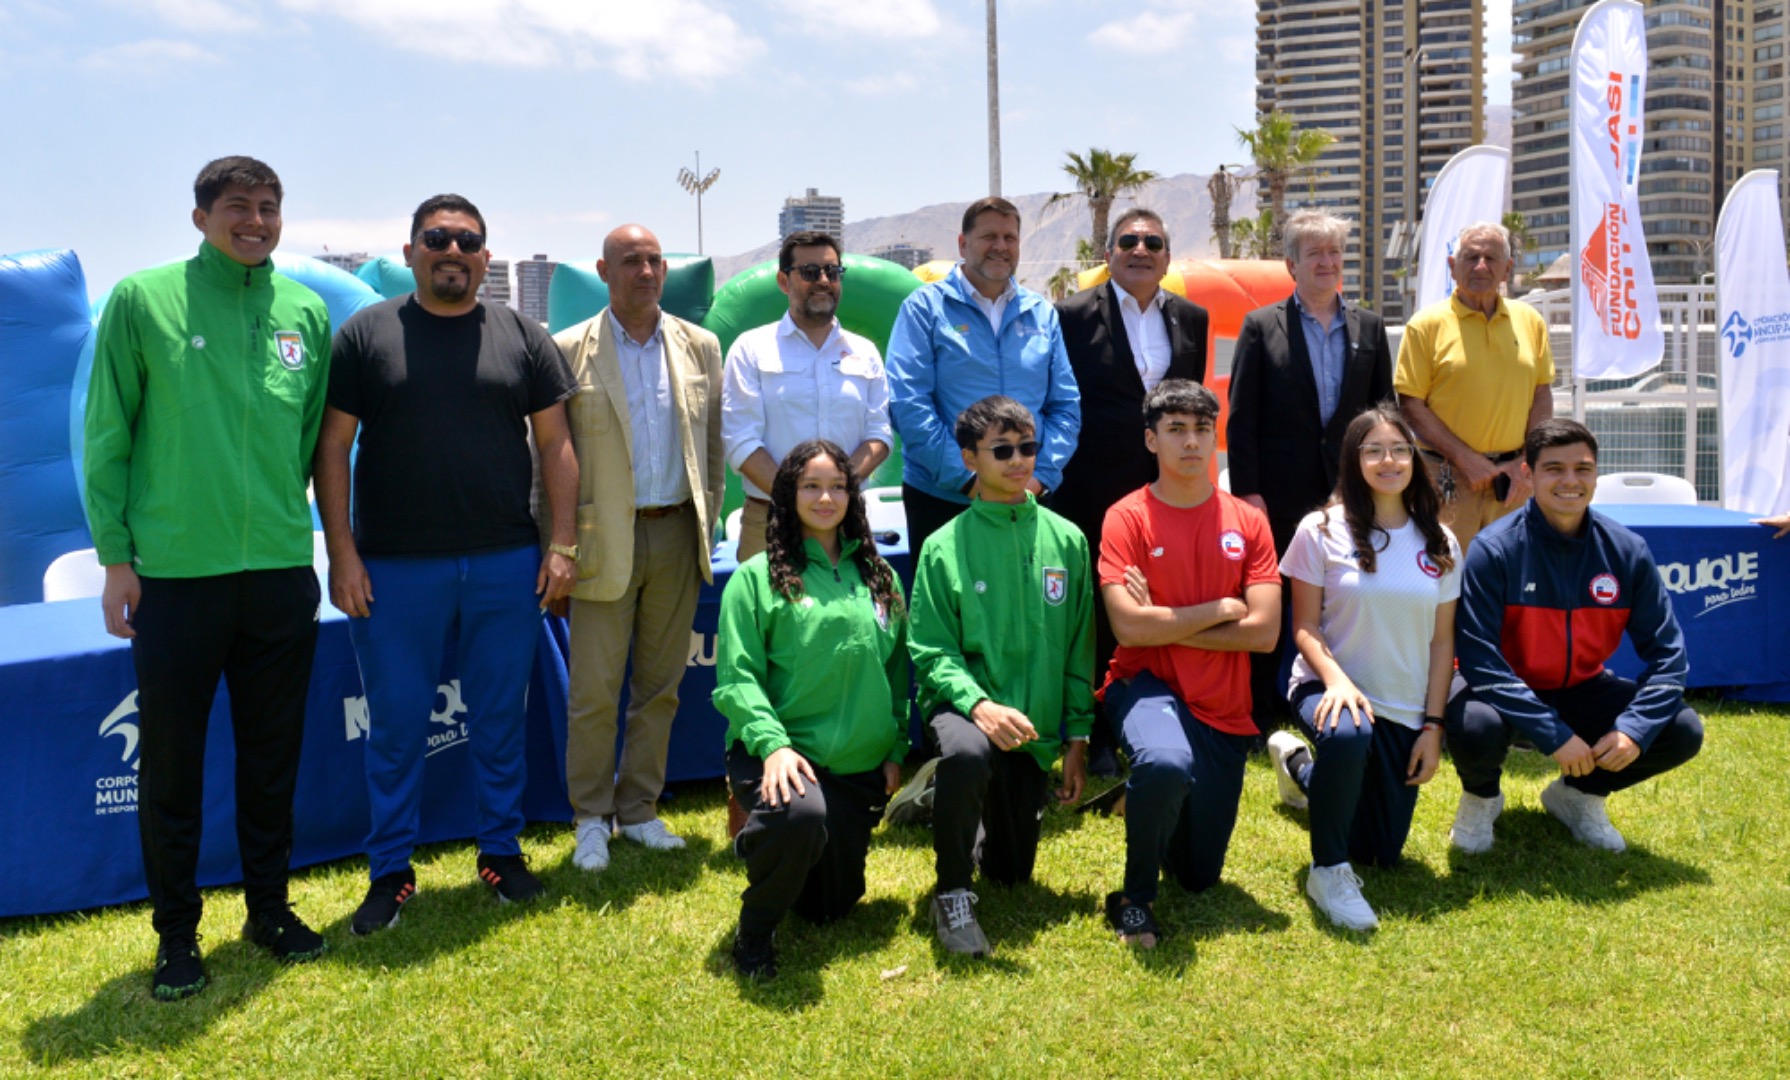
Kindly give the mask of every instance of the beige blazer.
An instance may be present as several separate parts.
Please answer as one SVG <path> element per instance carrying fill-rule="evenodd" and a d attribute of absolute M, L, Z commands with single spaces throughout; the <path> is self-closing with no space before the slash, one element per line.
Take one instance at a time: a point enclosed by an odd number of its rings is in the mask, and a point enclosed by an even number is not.
<path fill-rule="evenodd" d="M 634 550 L 634 489 L 631 420 L 607 307 L 592 318 L 558 333 L 554 339 L 569 363 L 579 388 L 567 402 L 568 420 L 580 469 L 577 527 L 579 552 L 578 580 L 572 597 L 589 601 L 612 601 L 621 597 L 630 580 Z M 721 419 L 721 356 L 718 340 L 711 332 L 666 313 L 661 326 L 684 463 L 699 528 L 695 556 L 705 581 L 712 582 L 710 547 L 725 482 Z"/>

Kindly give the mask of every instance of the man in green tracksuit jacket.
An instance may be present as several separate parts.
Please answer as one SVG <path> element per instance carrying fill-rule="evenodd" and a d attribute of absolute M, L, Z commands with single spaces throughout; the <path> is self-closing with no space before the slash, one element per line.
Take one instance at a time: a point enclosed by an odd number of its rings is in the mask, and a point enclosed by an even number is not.
<path fill-rule="evenodd" d="M 1039 446 L 1031 413 L 1010 398 L 996 395 L 976 402 L 958 416 L 955 434 L 966 466 L 976 473 L 972 504 L 926 541 L 918 560 L 910 637 L 927 737 L 938 753 L 932 818 L 938 882 L 932 908 L 939 940 L 948 951 L 984 956 L 989 946 L 976 921 L 969 887 L 978 864 L 985 878 L 1005 886 L 1030 880 L 1049 786 L 1048 769 L 1065 743 L 1063 801 L 1079 799 L 1084 782 L 1086 741 L 1092 725 L 1093 604 L 1089 554 L 1085 538 L 1071 523 L 1038 505 L 1027 489 Z"/>
<path fill-rule="evenodd" d="M 85 415 L 84 459 L 86 510 L 99 561 L 107 570 L 102 606 L 108 632 L 130 640 L 139 687 L 140 769 L 139 823 L 154 926 L 161 939 L 151 984 L 157 999 L 174 1000 L 200 991 L 207 980 L 196 944 L 202 905 L 196 882 L 202 815 L 206 726 L 220 676 L 228 680 L 237 762 L 237 827 L 248 919 L 243 936 L 285 960 L 307 960 L 323 953 L 324 941 L 293 914 L 286 899 L 293 798 L 320 602 L 306 489 L 323 407 L 330 351 L 328 309 L 313 291 L 274 272 L 270 257 L 280 237 L 282 188 L 272 169 L 250 157 L 228 157 L 207 164 L 195 182 L 194 224 L 206 237 L 196 258 L 132 275 L 115 288 L 101 318 Z"/>

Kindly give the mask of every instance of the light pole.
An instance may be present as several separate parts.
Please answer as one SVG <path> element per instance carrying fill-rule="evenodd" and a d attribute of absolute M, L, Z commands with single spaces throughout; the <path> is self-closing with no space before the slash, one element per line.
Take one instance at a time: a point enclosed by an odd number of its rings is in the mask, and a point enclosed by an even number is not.
<path fill-rule="evenodd" d="M 696 197 L 698 233 L 698 254 L 703 254 L 702 219 L 702 196 L 719 178 L 719 168 L 714 169 L 705 176 L 701 176 L 700 152 L 696 151 L 696 172 L 680 167 L 677 179 L 681 186 Z"/>
<path fill-rule="evenodd" d="M 987 0 L 987 82 L 989 142 L 989 175 L 990 195 L 997 197 L 1001 195 L 1000 144 L 998 82 L 998 45 L 996 11 L 996 0 Z"/>

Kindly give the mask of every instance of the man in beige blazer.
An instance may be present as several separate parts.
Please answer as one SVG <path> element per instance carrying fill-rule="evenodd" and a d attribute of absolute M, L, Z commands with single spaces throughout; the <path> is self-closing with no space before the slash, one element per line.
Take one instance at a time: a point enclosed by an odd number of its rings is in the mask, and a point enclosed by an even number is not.
<path fill-rule="evenodd" d="M 596 269 L 611 291 L 609 308 L 555 336 L 579 385 L 566 406 L 580 467 L 577 582 L 571 597 L 571 672 L 567 780 L 577 828 L 576 865 L 597 872 L 607 867 L 612 816 L 622 836 L 659 851 L 684 846 L 655 815 L 664 781 L 669 741 L 701 582 L 712 581 L 709 550 L 724 483 L 721 419 L 721 354 L 714 334 L 660 310 L 665 268 L 659 243 L 650 231 L 630 224 L 608 234 Z M 616 741 L 619 696 L 631 649 L 633 665 L 623 746 L 617 762 Z"/>

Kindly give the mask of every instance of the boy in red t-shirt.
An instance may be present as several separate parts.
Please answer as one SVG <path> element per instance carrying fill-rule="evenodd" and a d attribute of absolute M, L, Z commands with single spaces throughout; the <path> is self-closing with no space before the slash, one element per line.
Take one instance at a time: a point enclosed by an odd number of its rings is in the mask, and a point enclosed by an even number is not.
<path fill-rule="evenodd" d="M 1189 380 L 1164 380 L 1144 400 L 1145 442 L 1158 459 L 1160 479 L 1114 503 L 1105 517 L 1099 564 L 1101 590 L 1118 644 L 1101 694 L 1131 764 L 1126 801 L 1127 853 L 1124 888 L 1106 899 L 1106 916 L 1124 942 L 1152 948 L 1160 935 L 1151 911 L 1164 865 L 1189 892 L 1203 890 L 1218 882 L 1235 819 L 1247 753 L 1257 730 L 1252 718 L 1248 653 L 1272 650 L 1280 627 L 1280 576 L 1269 524 L 1260 511 L 1214 486 L 1208 472 L 1216 445 L 1219 403 L 1211 391 Z"/>

